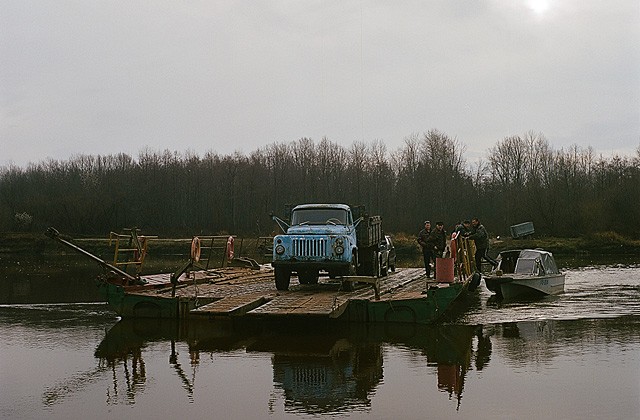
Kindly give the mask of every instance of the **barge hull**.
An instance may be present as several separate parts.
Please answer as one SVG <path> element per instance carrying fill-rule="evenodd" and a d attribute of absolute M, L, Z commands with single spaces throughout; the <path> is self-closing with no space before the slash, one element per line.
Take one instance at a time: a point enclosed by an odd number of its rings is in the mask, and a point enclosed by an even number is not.
<path fill-rule="evenodd" d="M 357 284 L 354 291 L 343 291 L 340 281 L 322 281 L 315 285 L 299 285 L 293 281 L 289 291 L 276 291 L 273 280 L 273 270 L 262 267 L 259 271 L 239 268 L 230 268 L 211 271 L 190 273 L 190 277 L 181 278 L 175 290 L 168 284 L 156 284 L 148 287 L 128 287 L 106 283 L 102 284 L 106 299 L 111 308 L 124 318 L 159 318 L 170 319 L 205 318 L 212 319 L 229 318 L 333 320 L 344 322 L 367 323 L 404 323 L 427 324 L 437 321 L 451 304 L 466 288 L 466 284 L 461 282 L 445 283 L 427 282 L 423 275 L 424 269 L 400 269 L 378 282 L 378 294 L 370 284 Z"/>

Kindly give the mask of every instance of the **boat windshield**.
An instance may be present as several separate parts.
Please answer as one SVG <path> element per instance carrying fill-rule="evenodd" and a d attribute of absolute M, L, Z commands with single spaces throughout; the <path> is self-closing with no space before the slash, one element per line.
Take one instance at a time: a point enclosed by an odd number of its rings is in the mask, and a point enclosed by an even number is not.
<path fill-rule="evenodd" d="M 535 250 L 523 250 L 520 254 L 516 264 L 515 273 L 532 275 L 558 274 L 559 271 L 555 262 L 551 254 L 546 252 L 542 252 Z"/>
<path fill-rule="evenodd" d="M 345 209 L 323 208 L 311 208 L 309 209 L 301 209 L 293 211 L 292 220 L 292 225 L 323 225 L 327 224 L 340 225 L 345 225 L 348 221 L 348 213 Z"/>
<path fill-rule="evenodd" d="M 538 258 L 518 258 L 514 272 L 517 274 L 536 275 L 538 274 L 539 262 Z"/>

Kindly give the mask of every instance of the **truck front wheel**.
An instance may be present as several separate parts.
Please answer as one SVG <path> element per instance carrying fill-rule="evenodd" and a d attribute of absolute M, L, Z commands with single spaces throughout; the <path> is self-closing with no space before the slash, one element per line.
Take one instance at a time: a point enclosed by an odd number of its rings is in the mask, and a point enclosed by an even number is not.
<path fill-rule="evenodd" d="M 357 273 L 357 259 L 355 253 L 353 257 L 347 271 L 347 276 L 355 276 Z M 341 289 L 344 291 L 348 291 L 349 292 L 354 290 L 354 285 L 352 281 L 349 281 L 343 280 L 341 285 Z"/>
<path fill-rule="evenodd" d="M 280 267 L 276 267 L 274 270 L 275 274 L 275 282 L 277 290 L 284 290 L 282 291 L 288 290 L 290 283 L 290 279 L 291 271 L 292 270 Z"/>
<path fill-rule="evenodd" d="M 350 264 L 348 268 L 348 272 L 347 275 L 352 276 L 356 275 L 357 271 L 357 259 L 355 255 L 354 255 L 351 260 Z"/>

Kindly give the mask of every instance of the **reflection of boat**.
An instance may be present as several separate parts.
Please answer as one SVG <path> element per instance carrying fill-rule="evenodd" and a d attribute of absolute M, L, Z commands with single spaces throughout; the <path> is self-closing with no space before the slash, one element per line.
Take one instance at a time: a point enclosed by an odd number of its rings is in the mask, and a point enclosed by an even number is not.
<path fill-rule="evenodd" d="M 490 275 L 485 277 L 485 283 L 487 288 L 500 297 L 508 299 L 528 295 L 554 295 L 564 292 L 565 275 L 559 271 L 551 252 L 535 249 L 502 251 L 497 258 L 499 264 L 496 270 Z"/>
<path fill-rule="evenodd" d="M 563 325 L 569 325 L 564 323 L 560 324 L 553 320 L 544 320 L 540 321 L 531 321 L 509 322 L 492 324 L 486 328 L 487 332 L 495 341 L 500 342 L 500 349 L 501 357 L 514 364 L 520 366 L 528 364 L 548 364 L 553 358 L 562 354 L 562 349 L 557 344 L 558 337 L 564 335 L 557 329 Z M 583 321 L 577 321 L 573 324 L 578 324 Z"/>
<path fill-rule="evenodd" d="M 127 388 L 119 395 L 126 395 L 127 403 L 131 403 L 160 377 L 162 372 L 151 372 L 151 367 L 158 367 L 155 363 L 145 363 L 145 354 L 166 346 L 153 343 L 171 342 L 168 368 L 181 380 L 164 384 L 184 391 L 191 400 L 195 397 L 198 384 L 195 377 L 200 363 L 204 363 L 211 358 L 200 356 L 206 353 L 246 352 L 271 354 L 274 388 L 282 393 L 284 406 L 289 410 L 306 414 L 345 413 L 355 408 L 369 407 L 377 387 L 382 383 L 385 343 L 411 349 L 424 356 L 425 363 L 437 378 L 437 389 L 455 396 L 458 406 L 461 400 L 465 377 L 475 357 L 478 371 L 487 363 L 490 355 L 481 344 L 481 328 L 475 326 L 443 325 L 432 327 L 406 324 L 365 326 L 355 324 L 338 326 L 322 323 L 310 328 L 307 322 L 296 323 L 216 322 L 197 320 L 184 321 L 153 319 L 124 319 L 112 327 L 94 352 L 97 359 L 113 371 L 113 391 L 126 384 Z M 185 345 L 188 350 L 188 359 L 179 356 L 177 349 L 184 353 Z M 251 375 L 251 363 L 247 363 L 247 372 L 238 372 L 239 375 Z M 109 402 L 116 404 L 120 403 L 118 395 L 112 395 Z M 472 346 L 477 336 L 478 350 L 474 352 Z M 120 378 L 117 372 L 122 372 L 124 377 Z"/>

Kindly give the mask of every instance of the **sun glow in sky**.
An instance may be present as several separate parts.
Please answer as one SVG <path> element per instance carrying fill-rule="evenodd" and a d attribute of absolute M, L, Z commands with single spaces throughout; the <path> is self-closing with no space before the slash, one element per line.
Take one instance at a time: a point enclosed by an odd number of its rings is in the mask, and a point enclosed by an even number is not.
<path fill-rule="evenodd" d="M 540 15 L 544 14 L 549 8 L 549 0 L 529 0 L 528 3 L 531 10 L 537 14 Z"/>

